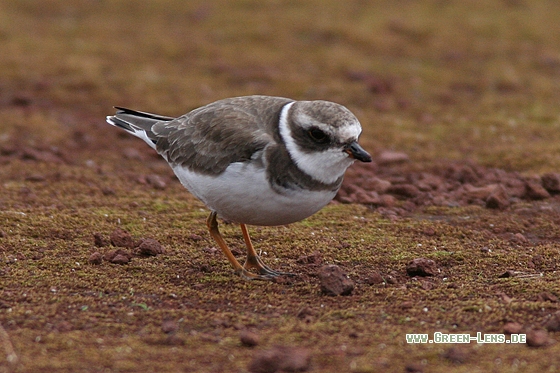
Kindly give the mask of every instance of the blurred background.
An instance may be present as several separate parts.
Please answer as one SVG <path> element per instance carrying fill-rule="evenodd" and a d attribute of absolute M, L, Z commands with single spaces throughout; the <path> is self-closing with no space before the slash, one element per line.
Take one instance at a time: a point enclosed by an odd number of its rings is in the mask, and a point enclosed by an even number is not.
<path fill-rule="evenodd" d="M 24 141 L 59 144 L 77 129 L 91 136 L 114 136 L 104 123 L 104 116 L 112 113 L 114 104 L 169 115 L 180 115 L 193 108 L 224 97 L 257 94 L 277 95 L 298 99 L 325 99 L 342 103 L 355 112 L 364 125 L 363 143 L 374 153 L 384 148 L 406 152 L 414 162 L 427 163 L 440 159 L 467 159 L 490 166 L 536 173 L 560 168 L 560 44 L 559 3 L 551 0 L 462 0 L 294 1 L 289 0 L 191 1 L 165 0 L 140 1 L 82 0 L 0 1 L 0 11 L 0 146 L 25 132 Z"/>
<path fill-rule="evenodd" d="M 558 340 L 558 294 L 560 147 L 560 2 L 556 0 L 199 0 L 0 0 L 0 329 L 0 371 L 140 371 L 245 372 L 256 353 L 276 344 L 309 347 L 317 371 L 392 372 L 551 371 L 558 366 L 560 344 L 549 346 L 545 325 Z M 342 202 L 355 202 L 351 195 L 371 198 L 358 204 L 332 204 L 310 219 L 291 227 L 251 228 L 256 248 L 264 250 L 269 265 L 280 259 L 304 277 L 293 282 L 269 284 L 239 282 L 205 230 L 205 208 L 178 183 L 167 164 L 139 140 L 104 123 L 115 105 L 172 116 L 225 97 L 254 94 L 335 101 L 352 109 L 364 127 L 361 143 L 377 161 L 348 169 Z M 454 346 L 405 344 L 404 333 L 463 332 L 506 332 L 537 331 L 529 346 L 500 344 Z M 118 228 L 127 229 L 135 239 L 152 237 L 165 245 L 166 254 L 148 260 L 136 257 L 125 267 L 108 262 L 106 254 L 115 252 L 108 236 Z M 358 284 L 350 297 L 323 297 L 315 280 L 318 263 L 339 263 Z M 407 263 L 425 257 L 437 263 L 437 275 L 423 280 L 408 272 Z M 255 328 L 263 340 L 256 349 L 243 346 L 238 333 L 244 328 Z M 229 243 L 239 248 L 243 238 L 236 226 L 221 225 Z M 21 361 L 5 365 L 10 340 Z M 551 172 L 552 196 L 542 187 L 544 172 Z M 395 162 L 379 162 L 381 153 Z M 503 185 L 519 192 L 509 196 Z"/>

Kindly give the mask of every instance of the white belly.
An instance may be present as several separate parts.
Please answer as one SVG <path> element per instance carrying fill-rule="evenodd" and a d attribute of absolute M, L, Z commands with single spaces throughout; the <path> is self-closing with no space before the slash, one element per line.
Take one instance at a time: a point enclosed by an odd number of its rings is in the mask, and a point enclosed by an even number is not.
<path fill-rule="evenodd" d="M 173 170 L 181 182 L 187 189 L 224 219 L 239 223 L 270 226 L 287 224 L 302 220 L 318 211 L 332 200 L 337 192 L 330 191 L 319 191 L 287 190 L 285 194 L 280 194 L 271 189 L 267 180 L 265 170 L 254 166 L 249 163 L 233 163 L 220 176 L 213 176 L 203 175 L 193 172 L 182 166 L 175 166 Z"/>

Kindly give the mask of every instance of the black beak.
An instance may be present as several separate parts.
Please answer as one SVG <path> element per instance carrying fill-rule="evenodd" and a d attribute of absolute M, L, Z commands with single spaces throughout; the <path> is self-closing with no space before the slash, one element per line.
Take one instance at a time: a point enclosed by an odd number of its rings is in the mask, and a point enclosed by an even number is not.
<path fill-rule="evenodd" d="M 371 162 L 372 158 L 370 154 L 366 151 L 355 141 L 354 141 L 344 147 L 344 152 L 348 153 L 350 157 L 351 158 L 364 162 Z"/>

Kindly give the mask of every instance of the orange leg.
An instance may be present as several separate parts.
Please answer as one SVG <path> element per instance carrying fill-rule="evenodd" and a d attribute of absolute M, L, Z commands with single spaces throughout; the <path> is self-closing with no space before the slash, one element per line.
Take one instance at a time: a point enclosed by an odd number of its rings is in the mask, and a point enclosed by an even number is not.
<path fill-rule="evenodd" d="M 235 273 L 239 275 L 243 278 L 247 280 L 259 279 L 260 280 L 272 280 L 276 275 L 265 273 L 259 270 L 259 274 L 255 274 L 248 271 L 251 266 L 242 266 L 233 255 L 224 240 L 219 231 L 218 226 L 217 219 L 216 221 L 217 213 L 212 211 L 207 220 L 207 225 L 210 233 L 227 258 L 234 268 Z M 251 248 L 254 253 L 254 250 L 251 244 Z M 246 227 L 244 231 L 244 235 L 245 237 Z M 258 257 L 255 252 L 255 257 L 259 258 Z"/>
<path fill-rule="evenodd" d="M 276 271 L 266 266 L 256 252 L 252 244 L 247 228 L 245 224 L 240 224 L 243 235 L 247 249 L 247 258 L 245 263 L 243 267 L 248 270 L 248 269 L 255 268 L 259 274 L 274 277 L 285 275 L 292 275 L 294 274 Z"/>

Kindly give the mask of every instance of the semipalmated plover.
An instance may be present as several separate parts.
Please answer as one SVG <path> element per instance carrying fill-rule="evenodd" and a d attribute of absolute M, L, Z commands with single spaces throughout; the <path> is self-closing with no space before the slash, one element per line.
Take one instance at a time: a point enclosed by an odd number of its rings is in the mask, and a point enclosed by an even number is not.
<path fill-rule="evenodd" d="M 313 214 L 330 202 L 340 188 L 345 171 L 356 160 L 369 163 L 372 157 L 357 143 L 362 130 L 357 118 L 344 106 L 329 101 L 297 101 L 286 98 L 265 96 L 247 96 L 220 100 L 194 110 L 177 118 L 146 113 L 118 107 L 115 115 L 106 117 L 108 123 L 121 128 L 144 140 L 167 161 L 182 184 L 211 210 L 207 223 L 208 229 L 238 274 L 244 278 L 269 280 L 286 273 L 275 271 L 266 266 L 253 248 L 246 225 L 272 226 L 289 224 L 303 219 Z M 218 216 L 240 224 L 247 249 L 247 259 L 243 266 L 236 260 L 219 232 L 216 217 Z"/>

